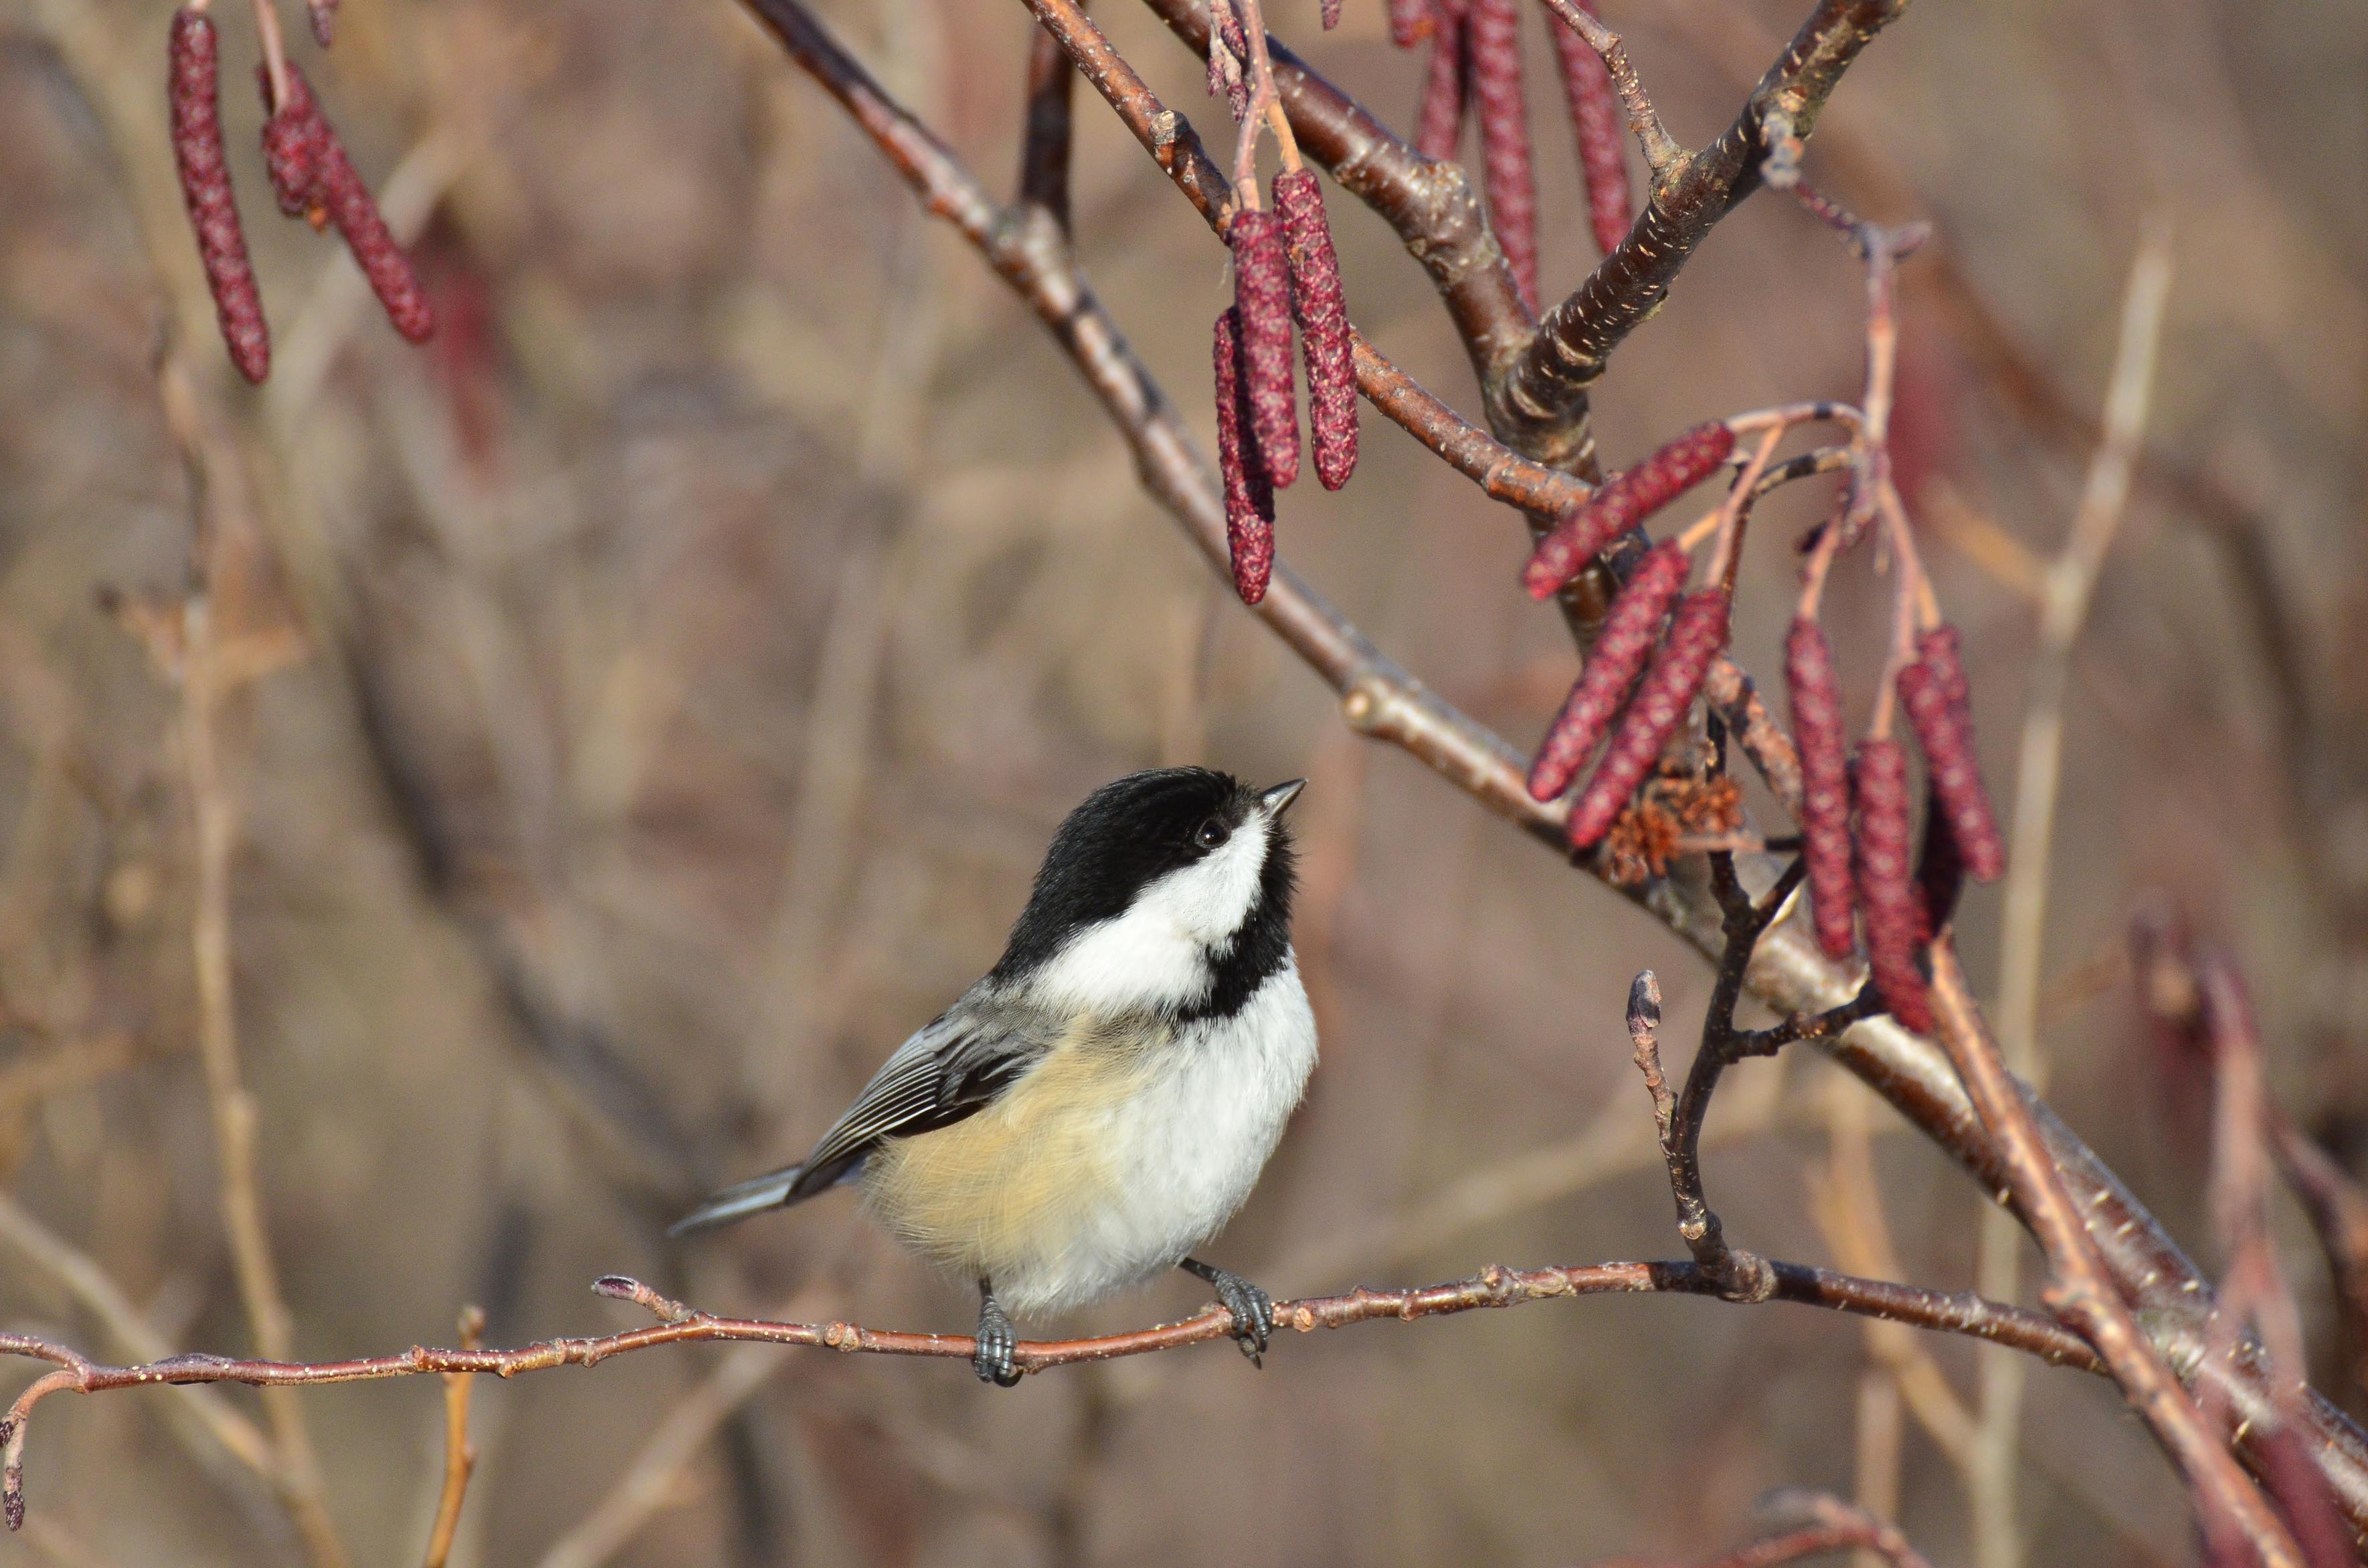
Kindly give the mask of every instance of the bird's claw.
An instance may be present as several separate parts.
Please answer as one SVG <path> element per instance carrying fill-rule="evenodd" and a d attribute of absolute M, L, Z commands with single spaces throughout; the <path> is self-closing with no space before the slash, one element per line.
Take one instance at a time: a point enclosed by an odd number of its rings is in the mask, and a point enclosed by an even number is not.
<path fill-rule="evenodd" d="M 1016 1359 L 1017 1336 L 1008 1317 L 990 1301 L 983 1310 L 976 1333 L 973 1361 L 974 1370 L 980 1381 L 1006 1388 L 1016 1386 L 1023 1376 Z"/>
<path fill-rule="evenodd" d="M 1231 1271 L 1212 1267 L 1204 1277 L 1232 1318 L 1232 1335 L 1246 1357 L 1256 1366 L 1262 1368 L 1262 1357 L 1271 1338 L 1275 1321 L 1271 1299 L 1261 1288 Z"/>

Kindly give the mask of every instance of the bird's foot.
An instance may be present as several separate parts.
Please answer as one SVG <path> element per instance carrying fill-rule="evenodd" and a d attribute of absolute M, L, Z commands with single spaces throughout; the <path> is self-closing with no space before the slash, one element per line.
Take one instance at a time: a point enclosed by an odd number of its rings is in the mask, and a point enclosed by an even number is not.
<path fill-rule="evenodd" d="M 1208 1282 L 1232 1318 L 1232 1335 L 1244 1354 L 1256 1366 L 1262 1368 L 1262 1356 L 1271 1338 L 1275 1319 L 1271 1300 L 1262 1289 L 1233 1272 L 1188 1258 L 1179 1267 Z"/>
<path fill-rule="evenodd" d="M 1018 1385 L 1023 1374 L 1016 1360 L 1017 1335 L 1008 1318 L 982 1283 L 982 1302 L 973 1358 L 973 1369 L 981 1381 L 1007 1388 Z"/>

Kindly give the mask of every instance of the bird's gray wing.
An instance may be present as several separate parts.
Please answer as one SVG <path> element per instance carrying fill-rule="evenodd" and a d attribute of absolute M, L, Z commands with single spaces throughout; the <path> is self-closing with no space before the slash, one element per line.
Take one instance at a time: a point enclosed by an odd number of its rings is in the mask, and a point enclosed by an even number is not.
<path fill-rule="evenodd" d="M 672 1235 L 712 1228 L 774 1207 L 794 1203 L 826 1189 L 847 1176 L 883 1137 L 916 1135 L 956 1123 L 987 1106 L 1048 1053 L 1058 1037 L 1057 1025 L 1030 1010 L 982 1006 L 969 997 L 905 1041 L 882 1065 L 803 1163 L 723 1189 L 669 1230 Z"/>

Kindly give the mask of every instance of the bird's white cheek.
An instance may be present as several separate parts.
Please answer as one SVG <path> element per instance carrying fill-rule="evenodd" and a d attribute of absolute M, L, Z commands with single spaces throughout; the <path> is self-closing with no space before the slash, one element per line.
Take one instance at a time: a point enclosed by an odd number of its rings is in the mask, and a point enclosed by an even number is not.
<path fill-rule="evenodd" d="M 1253 820 L 1215 852 L 1148 885 L 1125 915 L 1082 930 L 1048 963 L 1034 983 L 1041 995 L 1087 1011 L 1108 1011 L 1194 1001 L 1208 991 L 1210 951 L 1233 938 L 1258 897 L 1266 852 L 1266 825 Z"/>
<path fill-rule="evenodd" d="M 1156 909 L 1200 946 L 1213 947 L 1228 942 L 1239 929 L 1258 898 L 1266 855 L 1268 829 L 1264 822 L 1253 816 L 1215 852 L 1150 884 L 1138 902 L 1138 909 Z"/>

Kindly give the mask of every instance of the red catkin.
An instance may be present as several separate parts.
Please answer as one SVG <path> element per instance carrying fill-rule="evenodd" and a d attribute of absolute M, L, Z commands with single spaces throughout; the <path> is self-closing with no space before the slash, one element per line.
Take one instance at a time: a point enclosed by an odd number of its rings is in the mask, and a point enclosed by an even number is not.
<path fill-rule="evenodd" d="M 1436 24 L 1433 8 L 1429 0 L 1389 0 L 1388 10 L 1390 34 L 1395 46 L 1407 50 L 1432 35 Z"/>
<path fill-rule="evenodd" d="M 1534 311 L 1538 296 L 1537 215 L 1533 164 L 1522 77 L 1516 0 L 1470 0 L 1465 25 L 1465 43 L 1474 105 L 1482 143 L 1484 187 L 1491 226 L 1525 301 Z"/>
<path fill-rule="evenodd" d="M 1734 449 L 1734 433 L 1721 422 L 1712 421 L 1684 432 L 1634 466 L 1614 475 L 1577 507 L 1564 517 L 1537 546 L 1524 570 L 1524 583 L 1532 597 L 1543 599 L 1557 592 L 1614 540 L 1646 519 L 1717 468 Z"/>
<path fill-rule="evenodd" d="M 2004 844 L 1990 801 L 1981 780 L 1968 704 L 1969 692 L 1957 654 L 1954 628 L 1941 627 L 1919 639 L 1919 658 L 1900 669 L 1895 685 L 1925 758 L 1936 799 L 1947 816 L 1951 833 L 1963 856 L 1965 872 L 1983 882 L 1993 881 L 2004 872 Z"/>
<path fill-rule="evenodd" d="M 1527 780 L 1531 797 L 1543 802 L 1561 795 L 1583 767 L 1621 707 L 1652 652 L 1667 608 L 1683 587 L 1691 561 L 1672 541 L 1648 551 L 1612 603 L 1582 672 L 1539 746 Z"/>
<path fill-rule="evenodd" d="M 1352 474 L 1358 457 L 1358 397 L 1341 276 L 1316 175 L 1311 167 L 1277 175 L 1273 186 L 1276 208 L 1284 222 L 1292 300 L 1300 335 L 1310 401 L 1309 422 L 1314 460 L 1318 480 L 1326 490 L 1339 490 Z"/>
<path fill-rule="evenodd" d="M 1246 604 L 1256 605 L 1264 597 L 1272 566 L 1273 490 L 1256 446 L 1242 375 L 1239 316 L 1231 306 L 1215 318 L 1212 351 L 1218 453 L 1224 500 L 1230 562 L 1237 593 Z"/>
<path fill-rule="evenodd" d="M 307 0 L 310 26 L 312 33 L 317 45 L 324 50 L 333 44 L 338 0 Z"/>
<path fill-rule="evenodd" d="M 1927 1033 L 1933 1027 L 1927 983 L 1917 963 L 1922 907 L 1910 867 L 1911 810 L 1905 748 L 1897 740 L 1885 737 L 1861 741 L 1853 766 L 1853 793 L 1857 817 L 1855 840 L 1858 893 L 1865 925 L 1872 978 L 1888 1010 L 1903 1027 Z"/>
<path fill-rule="evenodd" d="M 1852 951 L 1855 903 L 1850 818 L 1850 806 L 1846 733 L 1839 690 L 1827 639 L 1815 619 L 1795 617 L 1785 642 L 1785 665 L 1790 708 L 1802 776 L 1801 830 L 1815 935 L 1822 950 L 1830 958 L 1844 959 Z"/>
<path fill-rule="evenodd" d="M 288 102 L 274 107 L 268 67 L 258 65 L 256 74 L 268 117 L 261 134 L 267 172 L 280 210 L 289 217 L 305 217 L 318 228 L 328 221 L 320 180 L 326 129 L 312 99 L 308 83 L 293 67 L 288 71 Z"/>
<path fill-rule="evenodd" d="M 1725 592 L 1711 587 L 1685 594 L 1672 617 L 1668 638 L 1647 671 L 1602 760 L 1573 806 L 1566 831 L 1573 849 L 1588 849 L 1608 833 L 1659 756 L 1670 735 L 1676 731 L 1727 637 L 1729 608 Z"/>
<path fill-rule="evenodd" d="M 1550 14 L 1547 22 L 1572 116 L 1580 163 L 1585 180 L 1591 229 L 1600 251 L 1608 256 L 1626 235 L 1634 211 L 1625 147 L 1626 126 L 1611 75 L 1602 60 L 1580 34 L 1557 16 Z M 1596 0 L 1573 0 L 1589 17 L 1599 17 Z"/>
<path fill-rule="evenodd" d="M 290 87 L 289 103 L 280 107 L 282 114 L 298 110 L 300 104 L 313 131 L 313 199 L 336 224 L 395 329 L 409 341 L 423 342 L 433 335 L 433 310 L 406 256 L 388 229 L 375 201 L 298 69 L 291 63 L 287 67 Z"/>
<path fill-rule="evenodd" d="M 180 185 L 220 325 L 232 361 L 249 381 L 262 383 L 269 369 L 269 335 L 235 205 L 220 122 L 218 37 L 209 17 L 184 7 L 171 20 L 168 48 L 168 92 L 172 142 Z"/>
<path fill-rule="evenodd" d="M 1298 475 L 1299 446 L 1292 363 L 1292 324 L 1289 264 L 1281 219 L 1271 210 L 1238 210 L 1226 235 L 1235 256 L 1235 301 L 1242 333 L 1244 381 L 1256 437 L 1272 483 L 1277 489 L 1288 488 Z"/>
<path fill-rule="evenodd" d="M 1431 9 L 1431 52 L 1416 123 L 1415 148 L 1426 158 L 1441 161 L 1453 160 L 1460 142 L 1468 86 L 1464 43 L 1467 0 L 1435 0 Z"/>
<path fill-rule="evenodd" d="M 1342 0 L 1321 0 L 1320 6 L 1321 24 L 1324 29 L 1330 30 L 1338 26 L 1342 13 Z"/>

